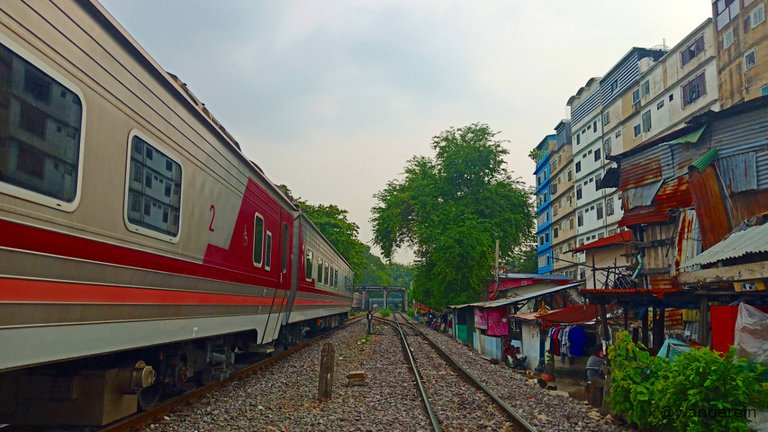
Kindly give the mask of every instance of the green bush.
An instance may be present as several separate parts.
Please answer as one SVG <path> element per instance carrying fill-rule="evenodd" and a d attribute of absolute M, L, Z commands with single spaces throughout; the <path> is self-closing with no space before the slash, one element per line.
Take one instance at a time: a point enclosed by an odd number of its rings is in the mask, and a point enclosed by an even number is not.
<path fill-rule="evenodd" d="M 617 334 L 615 344 L 608 349 L 608 357 L 611 363 L 611 385 L 608 401 L 615 412 L 626 414 L 628 422 L 636 424 L 641 427 L 647 427 L 651 424 L 651 420 L 657 404 L 656 385 L 667 363 L 665 359 L 650 355 L 643 345 L 633 343 L 628 332 L 622 331 Z"/>
<path fill-rule="evenodd" d="M 391 311 L 388 309 L 383 309 L 379 311 L 380 315 L 384 318 L 386 318 L 390 316 L 391 315 Z"/>
<path fill-rule="evenodd" d="M 763 408 L 766 404 L 762 379 L 764 368 L 736 357 L 733 349 L 723 357 L 708 348 L 697 348 L 678 356 L 672 361 L 650 355 L 641 344 L 634 344 L 627 332 L 619 332 L 616 344 L 609 349 L 609 357 L 612 366 L 611 389 L 608 400 L 615 412 L 626 414 L 628 421 L 642 428 L 665 431 L 748 431 L 748 416 L 755 407 Z"/>
<path fill-rule="evenodd" d="M 409 309 L 406 313 L 410 318 L 415 319 L 415 313 L 416 313 L 415 309 Z"/>

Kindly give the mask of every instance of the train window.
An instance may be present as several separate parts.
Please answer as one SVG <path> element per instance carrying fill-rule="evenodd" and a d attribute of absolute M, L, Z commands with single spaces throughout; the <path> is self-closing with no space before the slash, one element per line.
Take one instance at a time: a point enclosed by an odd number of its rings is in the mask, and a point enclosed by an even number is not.
<path fill-rule="evenodd" d="M 281 262 L 281 272 L 285 273 L 287 270 L 287 266 L 289 246 L 289 237 L 288 224 L 283 223 L 282 227 Z"/>
<path fill-rule="evenodd" d="M 179 237 L 182 188 L 182 169 L 180 163 L 149 140 L 133 131 L 129 138 L 128 175 L 125 211 L 126 225 L 130 230 L 167 241 L 176 242 Z"/>
<path fill-rule="evenodd" d="M 311 250 L 307 249 L 306 251 L 305 270 L 305 279 L 308 281 L 312 280 L 313 262 L 313 255 Z"/>
<path fill-rule="evenodd" d="M 265 232 L 264 229 L 264 221 L 263 216 L 257 213 L 254 218 L 253 257 L 253 264 L 257 267 L 261 267 L 263 263 L 264 241 Z"/>
<path fill-rule="evenodd" d="M 330 286 L 333 286 L 334 278 L 334 269 L 332 266 L 330 269 Z"/>
<path fill-rule="evenodd" d="M 272 234 L 269 230 L 266 233 L 265 258 L 265 262 L 264 267 L 268 272 L 271 268 Z"/>
<path fill-rule="evenodd" d="M 319 257 L 318 261 L 317 272 L 317 279 L 316 281 L 317 285 L 322 285 L 323 281 L 323 267 L 324 269 L 323 263 L 323 259 Z"/>
<path fill-rule="evenodd" d="M 338 288 L 338 281 L 339 279 L 338 274 L 338 270 L 335 270 L 334 277 L 334 287 L 337 288 Z"/>
<path fill-rule="evenodd" d="M 330 285 L 329 284 L 329 273 L 330 273 L 329 269 L 329 265 L 327 262 L 325 265 L 323 284 L 326 286 Z"/>
<path fill-rule="evenodd" d="M 75 86 L 13 42 L 0 37 L 0 192 L 11 195 L 65 211 L 73 211 L 77 207 L 82 169 L 83 137 L 85 110 L 81 95 Z"/>

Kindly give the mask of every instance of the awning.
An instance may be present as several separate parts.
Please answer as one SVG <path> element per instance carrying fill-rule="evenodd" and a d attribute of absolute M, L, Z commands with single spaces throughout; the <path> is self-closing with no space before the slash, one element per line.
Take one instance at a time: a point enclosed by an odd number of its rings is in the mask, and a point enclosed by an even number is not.
<path fill-rule="evenodd" d="M 604 247 L 616 244 L 629 242 L 633 240 L 633 236 L 630 230 L 619 231 L 619 232 L 615 234 L 586 244 L 572 249 L 568 252 L 578 252 L 590 249 Z"/>
<path fill-rule="evenodd" d="M 532 299 L 555 293 L 582 285 L 585 282 L 578 282 L 570 284 L 546 288 L 537 287 L 534 285 L 506 291 L 508 297 L 498 300 L 472 303 L 468 305 L 450 305 L 449 308 L 458 308 L 468 306 L 491 308 L 517 303 L 525 302 Z"/>
<path fill-rule="evenodd" d="M 618 167 L 609 167 L 605 172 L 605 173 L 601 179 L 596 185 L 597 190 L 605 188 L 616 188 L 619 186 L 620 176 L 620 171 Z"/>
<path fill-rule="evenodd" d="M 592 304 L 588 304 L 584 305 L 580 305 L 570 306 L 566 308 L 557 310 L 538 316 L 539 320 L 555 323 L 569 324 L 590 322 L 595 320 L 599 313 L 598 305 Z M 614 305 L 606 306 L 608 314 L 619 309 L 619 307 Z"/>
<path fill-rule="evenodd" d="M 707 126 L 705 125 L 697 130 L 688 134 L 668 142 L 667 144 L 670 145 L 689 143 L 696 143 L 699 139 L 705 130 Z"/>

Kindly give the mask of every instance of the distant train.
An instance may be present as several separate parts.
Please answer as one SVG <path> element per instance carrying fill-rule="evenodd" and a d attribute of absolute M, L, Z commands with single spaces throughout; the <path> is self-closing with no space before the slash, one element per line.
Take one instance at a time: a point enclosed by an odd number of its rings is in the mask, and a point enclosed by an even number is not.
<path fill-rule="evenodd" d="M 237 352 L 267 352 L 296 343 L 307 331 L 338 326 L 346 318 L 352 302 L 353 273 L 351 267 L 301 211 L 241 151 L 237 143 L 178 78 L 163 70 L 96 0 L 0 2 L 0 423 L 100 425 L 153 405 L 163 393 L 175 393 L 197 383 L 221 379 L 229 374 Z"/>

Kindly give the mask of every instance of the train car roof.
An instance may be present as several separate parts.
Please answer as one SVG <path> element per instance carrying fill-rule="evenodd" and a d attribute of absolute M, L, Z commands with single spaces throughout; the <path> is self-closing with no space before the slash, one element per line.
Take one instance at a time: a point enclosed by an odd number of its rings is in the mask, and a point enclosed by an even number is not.
<path fill-rule="evenodd" d="M 200 122 L 204 127 L 226 145 L 247 165 L 252 167 L 256 174 L 281 201 L 294 212 L 298 212 L 296 205 L 275 185 L 271 182 L 262 169 L 245 155 L 237 141 L 194 95 L 188 87 L 175 75 L 163 69 L 151 56 L 104 7 L 96 0 L 79 0 L 78 2 L 89 15 L 112 35 L 157 81 L 161 85 L 173 96 L 175 100 Z"/>

